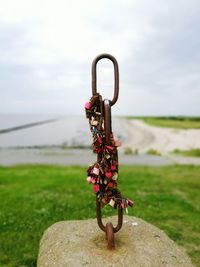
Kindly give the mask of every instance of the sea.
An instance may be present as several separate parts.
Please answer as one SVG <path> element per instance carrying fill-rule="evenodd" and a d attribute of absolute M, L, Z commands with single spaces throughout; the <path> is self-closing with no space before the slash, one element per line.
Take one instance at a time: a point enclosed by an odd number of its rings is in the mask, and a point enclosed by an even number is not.
<path fill-rule="evenodd" d="M 0 148 L 17 148 L 46 147 L 53 146 L 76 147 L 86 147 L 90 146 L 92 140 L 91 137 L 88 120 L 83 116 L 67 115 L 69 116 L 49 115 L 40 115 L 18 114 L 0 114 Z M 126 135 L 123 131 L 122 122 L 119 117 L 114 117 L 112 120 L 113 132 L 115 132 L 115 137 L 120 139 L 122 141 L 126 139 Z"/>

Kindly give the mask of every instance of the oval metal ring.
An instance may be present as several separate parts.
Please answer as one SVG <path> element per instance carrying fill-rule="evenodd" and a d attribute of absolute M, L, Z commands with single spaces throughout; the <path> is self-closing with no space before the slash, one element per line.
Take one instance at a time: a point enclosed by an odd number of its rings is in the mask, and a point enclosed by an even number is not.
<path fill-rule="evenodd" d="M 96 208 L 97 222 L 99 226 L 102 231 L 106 232 L 106 227 L 103 223 L 102 221 L 101 210 L 101 204 L 97 197 L 96 198 Z M 113 233 L 117 233 L 121 228 L 123 223 L 123 210 L 124 209 L 120 208 L 118 210 L 118 222 L 116 227 L 113 227 Z"/>
<path fill-rule="evenodd" d="M 119 72 L 117 60 L 111 55 L 109 54 L 100 54 L 93 60 L 92 65 L 92 91 L 93 97 L 96 93 L 97 95 L 97 70 L 96 72 L 97 66 L 97 62 L 102 59 L 105 58 L 106 58 L 112 61 L 114 68 L 114 94 L 113 98 L 110 102 L 112 107 L 116 102 L 118 98 L 119 92 Z"/>

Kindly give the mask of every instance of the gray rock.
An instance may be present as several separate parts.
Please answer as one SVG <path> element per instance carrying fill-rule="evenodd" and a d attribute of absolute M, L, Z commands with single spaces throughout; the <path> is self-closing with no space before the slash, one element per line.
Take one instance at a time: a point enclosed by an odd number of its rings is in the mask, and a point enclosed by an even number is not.
<path fill-rule="evenodd" d="M 118 267 L 126 266 L 145 267 L 170 267 L 178 266 L 183 267 L 188 267 L 193 266 L 189 258 L 183 250 L 162 231 L 150 224 L 138 218 L 129 216 L 124 216 L 123 228 L 117 233 L 115 235 L 115 250 L 107 250 L 106 245 L 105 234 L 97 227 L 96 219 L 92 219 L 80 221 L 63 221 L 56 223 L 47 229 L 42 238 L 40 245 L 38 260 L 38 267 L 77 267 L 81 266 Z M 105 220 L 107 222 L 108 221 L 116 222 L 117 217 L 115 216 Z"/>

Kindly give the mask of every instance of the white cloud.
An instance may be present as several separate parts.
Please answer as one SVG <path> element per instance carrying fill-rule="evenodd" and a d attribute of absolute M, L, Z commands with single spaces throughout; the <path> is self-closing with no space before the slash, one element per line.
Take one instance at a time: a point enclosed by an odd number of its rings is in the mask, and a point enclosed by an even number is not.
<path fill-rule="evenodd" d="M 200 73 L 200 52 L 199 48 L 200 40 L 199 32 L 200 16 L 200 3 L 196 0 L 161 1 L 155 0 L 97 1 L 87 0 L 83 1 L 45 0 L 26 1 L 0 0 L 0 97 L 1 101 L 0 112 L 58 113 L 83 113 L 82 103 L 91 95 L 91 82 L 90 69 L 93 58 L 100 53 L 105 52 L 113 54 L 118 59 L 120 70 L 120 99 L 113 111 L 117 114 L 163 115 L 176 114 L 200 115 Z M 107 98 L 112 96 L 113 75 L 112 64 L 106 60 L 98 63 L 98 72 L 99 86 Z"/>

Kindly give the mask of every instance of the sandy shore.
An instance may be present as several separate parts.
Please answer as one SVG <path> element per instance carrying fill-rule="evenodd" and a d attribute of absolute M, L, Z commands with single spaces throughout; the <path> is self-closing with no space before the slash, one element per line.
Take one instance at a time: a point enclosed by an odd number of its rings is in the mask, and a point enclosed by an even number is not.
<path fill-rule="evenodd" d="M 180 129 L 166 128 L 156 127 L 148 125 L 141 120 L 131 120 L 123 119 L 123 126 L 128 135 L 128 139 L 124 141 L 123 147 L 130 147 L 133 149 L 137 149 L 140 153 L 144 153 L 151 149 L 155 149 L 163 155 L 167 155 L 175 149 L 186 150 L 196 148 L 200 148 L 200 129 L 190 129 L 184 130 Z"/>

